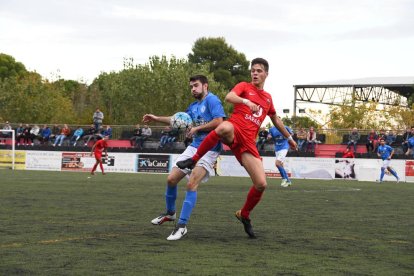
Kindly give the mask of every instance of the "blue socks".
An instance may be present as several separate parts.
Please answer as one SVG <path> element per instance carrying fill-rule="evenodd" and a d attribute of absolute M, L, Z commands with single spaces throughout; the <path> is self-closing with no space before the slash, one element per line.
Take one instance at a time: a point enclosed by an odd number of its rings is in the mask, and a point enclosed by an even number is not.
<path fill-rule="evenodd" d="M 381 181 L 383 181 L 383 178 L 385 174 L 385 168 L 381 168 L 380 182 Z"/>
<path fill-rule="evenodd" d="M 289 180 L 287 173 L 284 168 L 285 167 L 280 166 L 276 166 L 278 169 L 283 179 L 286 179 L 288 182 Z"/>
<path fill-rule="evenodd" d="M 166 203 L 166 208 L 168 213 L 175 213 L 176 208 L 175 203 L 177 196 L 177 186 L 173 187 L 170 187 L 168 184 L 165 195 Z"/>
<path fill-rule="evenodd" d="M 398 181 L 399 179 L 399 178 L 395 170 L 393 169 L 389 169 L 389 171 Z M 383 178 L 385 174 L 385 168 L 381 168 L 380 182 L 381 181 L 383 181 Z"/>
<path fill-rule="evenodd" d="M 399 178 L 395 170 L 391 169 L 392 170 L 389 170 L 391 174 L 395 177 L 396 177 L 397 181 Z"/>
<path fill-rule="evenodd" d="M 187 224 L 197 200 L 197 191 L 187 191 L 186 194 L 186 196 L 184 200 L 178 224 L 185 225 Z"/>

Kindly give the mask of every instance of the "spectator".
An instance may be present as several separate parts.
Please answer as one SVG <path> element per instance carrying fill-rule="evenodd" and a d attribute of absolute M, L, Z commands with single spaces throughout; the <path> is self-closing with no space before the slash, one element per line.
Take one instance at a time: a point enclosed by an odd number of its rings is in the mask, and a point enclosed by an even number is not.
<path fill-rule="evenodd" d="M 269 134 L 268 130 L 267 129 L 263 127 L 259 132 L 258 135 L 258 139 L 256 143 L 256 146 L 258 150 L 260 146 L 260 150 L 263 150 L 264 148 L 264 146 L 268 138 Z"/>
<path fill-rule="evenodd" d="M 387 134 L 386 132 L 386 140 L 385 140 L 387 145 L 392 146 L 392 145 L 396 140 L 396 136 L 391 129 Z"/>
<path fill-rule="evenodd" d="M 299 131 L 298 131 L 296 135 L 297 137 L 298 147 L 298 151 L 302 151 L 305 143 L 307 139 L 307 133 L 302 126 Z"/>
<path fill-rule="evenodd" d="M 50 139 L 50 137 L 52 133 L 51 129 L 46 125 L 44 125 L 40 132 L 40 138 L 41 136 L 40 140 L 42 144 L 47 143 Z"/>
<path fill-rule="evenodd" d="M 140 150 L 141 148 L 142 150 L 144 142 L 152 135 L 152 131 L 151 128 L 148 127 L 148 125 L 144 125 L 144 128 L 142 130 L 141 136 L 138 136 L 136 139 L 136 146 L 135 144 L 136 148 L 138 144 Z"/>
<path fill-rule="evenodd" d="M 100 129 L 101 126 L 103 122 L 104 116 L 105 115 L 101 112 L 99 108 L 97 108 L 93 115 L 93 123 L 95 127 L 95 129 Z"/>
<path fill-rule="evenodd" d="M 173 129 L 170 127 L 166 127 L 162 132 L 163 135 L 161 136 L 160 141 L 159 148 L 163 148 L 167 144 L 175 142 L 177 138 L 179 133 L 178 130 Z"/>
<path fill-rule="evenodd" d="M 111 139 L 112 137 L 112 129 L 108 124 L 105 129 L 101 132 L 101 137 L 109 136 L 108 137 L 108 139 Z"/>
<path fill-rule="evenodd" d="M 375 152 L 377 152 L 378 148 L 378 147 L 380 144 L 380 140 L 383 139 L 385 140 L 383 141 L 386 141 L 387 135 L 386 131 L 383 129 L 381 129 L 379 134 L 378 135 L 378 139 L 377 139 L 375 148 Z"/>
<path fill-rule="evenodd" d="M 0 132 L 0 137 L 4 138 L 6 138 L 2 141 L 5 145 L 7 137 L 8 138 L 11 138 L 12 137 L 12 133 L 10 132 Z M 8 121 L 6 121 L 5 124 L 2 129 L 5 130 L 12 130 L 12 128 Z"/>
<path fill-rule="evenodd" d="M 78 127 L 75 131 L 70 141 L 71 144 L 73 144 L 73 146 L 76 146 L 77 141 L 81 138 L 84 132 L 83 128 L 79 126 Z"/>
<path fill-rule="evenodd" d="M 309 146 L 311 147 L 310 152 L 314 152 L 315 150 L 315 146 L 317 142 L 316 139 L 316 130 L 315 132 L 314 127 L 310 127 L 309 132 L 307 134 L 307 151 L 309 151 Z"/>
<path fill-rule="evenodd" d="M 135 146 L 135 147 L 137 146 L 137 142 L 138 136 L 139 138 L 142 134 L 142 129 L 141 129 L 139 124 L 138 123 L 133 131 L 133 134 L 131 138 L 130 137 L 130 142 L 131 146 Z"/>
<path fill-rule="evenodd" d="M 53 145 L 54 146 L 59 145 L 57 146 L 61 146 L 64 140 L 69 136 L 71 131 L 70 130 L 67 125 L 68 124 L 64 124 L 64 126 L 61 130 L 60 135 L 57 136 L 55 141 Z"/>
<path fill-rule="evenodd" d="M 402 148 L 404 153 L 407 152 L 408 148 L 408 142 L 409 138 L 411 138 L 413 136 L 414 132 L 413 133 L 414 128 L 410 129 L 411 128 L 407 128 L 405 132 L 402 137 Z"/>
<path fill-rule="evenodd" d="M 374 152 L 376 147 L 377 139 L 378 141 L 378 136 L 373 128 L 368 135 L 367 137 L 366 148 L 368 153 L 370 152 Z"/>
<path fill-rule="evenodd" d="M 40 137 L 40 129 L 38 125 L 34 125 L 32 129 L 30 131 L 30 138 L 32 147 L 34 145 L 34 141 L 35 139 L 39 139 Z"/>
<path fill-rule="evenodd" d="M 53 141 L 51 140 L 56 140 L 57 136 L 59 136 L 61 131 L 60 130 L 59 126 L 56 124 L 55 124 L 52 129 L 51 131 L 50 140 Z"/>
<path fill-rule="evenodd" d="M 24 137 L 24 133 L 23 135 L 24 128 L 22 123 L 20 123 L 18 128 L 16 128 L 16 145 L 19 146 L 20 144 L 21 139 L 25 138 Z"/>
<path fill-rule="evenodd" d="M 347 145 L 347 149 L 349 149 L 352 145 L 354 149 L 354 153 L 358 152 L 357 151 L 357 144 L 360 138 L 360 134 L 357 129 L 358 128 L 353 128 L 351 133 L 349 135 L 349 141 Z"/>
<path fill-rule="evenodd" d="M 89 142 L 92 138 L 96 141 L 96 135 L 98 130 L 96 129 L 94 124 L 91 124 L 90 128 L 87 130 L 86 131 L 84 136 L 83 137 L 83 141 L 85 142 L 84 146 L 87 146 Z"/>
<path fill-rule="evenodd" d="M 31 132 L 30 134 L 31 128 L 29 124 L 26 124 L 23 130 L 23 136 L 24 140 L 23 141 L 25 146 L 28 145 L 29 145 L 29 141 L 31 137 Z"/>
<path fill-rule="evenodd" d="M 343 158 L 355 158 L 354 152 L 350 150 L 350 147 L 347 147 L 343 153 L 342 159 Z"/>

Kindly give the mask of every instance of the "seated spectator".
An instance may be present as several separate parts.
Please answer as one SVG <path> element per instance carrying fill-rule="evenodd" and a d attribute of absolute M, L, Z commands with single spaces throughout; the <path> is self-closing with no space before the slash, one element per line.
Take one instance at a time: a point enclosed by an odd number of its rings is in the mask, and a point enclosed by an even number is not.
<path fill-rule="evenodd" d="M 386 132 L 386 140 L 385 140 L 387 145 L 392 146 L 392 145 L 396 140 L 396 136 L 391 129 L 387 134 Z"/>
<path fill-rule="evenodd" d="M 26 124 L 23 130 L 23 141 L 25 146 L 28 145 L 29 145 L 29 141 L 31 137 L 31 132 L 30 134 L 31 128 L 29 124 Z"/>
<path fill-rule="evenodd" d="M 50 137 L 52 133 L 51 129 L 46 125 L 44 125 L 40 132 L 40 140 L 42 144 L 47 143 L 50 139 Z"/>
<path fill-rule="evenodd" d="M 61 130 L 60 134 L 57 136 L 53 145 L 54 146 L 59 145 L 57 146 L 61 146 L 64 140 L 68 137 L 69 137 L 71 131 L 70 130 L 67 125 L 68 124 L 64 124 L 64 126 Z"/>
<path fill-rule="evenodd" d="M 72 137 L 71 136 L 70 144 L 73 144 L 73 146 L 76 146 L 76 144 L 78 141 L 82 136 L 84 132 L 84 131 L 79 125 L 78 127 L 75 131 Z"/>
<path fill-rule="evenodd" d="M 136 148 L 137 144 L 137 138 L 141 136 L 142 134 L 142 129 L 141 129 L 139 124 L 138 123 L 133 131 L 133 134 L 131 138 L 130 137 L 130 142 L 131 146 L 135 146 Z"/>
<path fill-rule="evenodd" d="M 0 137 L 5 139 L 1 141 L 3 142 L 2 143 L 6 144 L 6 139 L 12 137 L 12 132 L 0 132 Z M 5 130 L 12 130 L 12 128 L 8 121 L 6 121 L 5 124 L 2 129 Z"/>
<path fill-rule="evenodd" d="M 354 152 L 350 150 L 350 147 L 347 147 L 343 153 L 342 159 L 343 158 L 355 158 Z"/>
<path fill-rule="evenodd" d="M 39 140 L 40 136 L 40 129 L 38 125 L 34 125 L 30 131 L 30 137 L 32 147 L 34 144 L 34 140 L 37 139 Z"/>
<path fill-rule="evenodd" d="M 263 127 L 259 132 L 258 135 L 258 139 L 256 143 L 256 146 L 259 151 L 259 146 L 261 151 L 262 150 L 264 149 L 264 146 L 268 138 L 269 134 L 268 130 L 267 129 Z"/>
<path fill-rule="evenodd" d="M 412 158 L 414 158 L 414 136 L 413 136 L 409 138 L 408 141 L 408 149 L 406 153 L 405 153 L 408 157 L 408 155 L 412 154 Z"/>
<path fill-rule="evenodd" d="M 307 139 L 307 133 L 303 127 L 302 126 L 296 134 L 297 138 L 298 151 L 302 151 L 304 147 L 305 143 Z"/>
<path fill-rule="evenodd" d="M 55 124 L 52 129 L 51 131 L 50 140 L 52 141 L 56 140 L 57 136 L 59 136 L 61 131 L 58 125 L 56 124 Z"/>
<path fill-rule="evenodd" d="M 108 136 L 108 139 L 111 139 L 112 137 L 112 129 L 108 124 L 105 129 L 101 132 L 101 138 L 107 136 Z"/>
<path fill-rule="evenodd" d="M 314 152 L 315 150 L 315 146 L 317 142 L 316 137 L 316 130 L 315 132 L 314 127 L 310 127 L 309 132 L 307 134 L 307 151 Z M 309 151 L 309 147 L 310 145 L 310 149 Z"/>
<path fill-rule="evenodd" d="M 376 144 L 378 140 L 378 136 L 373 128 L 368 135 L 367 137 L 366 148 L 368 153 L 370 152 L 374 152 L 376 147 Z"/>
<path fill-rule="evenodd" d="M 24 137 L 24 133 L 23 135 L 24 128 L 22 122 L 21 124 L 20 122 L 19 127 L 16 128 L 16 145 L 19 146 L 20 144 L 21 139 L 25 138 Z"/>
<path fill-rule="evenodd" d="M 83 136 L 84 146 L 87 146 L 90 140 L 93 139 L 96 141 L 96 136 L 98 132 L 98 130 L 96 129 L 94 124 L 91 124 L 90 128 L 85 131 L 85 135 Z"/>
<path fill-rule="evenodd" d="M 160 141 L 159 148 L 163 148 L 167 144 L 175 142 L 178 137 L 179 133 L 179 131 L 171 128 L 172 127 L 166 127 L 162 132 L 163 135 L 161 136 Z"/>
<path fill-rule="evenodd" d="M 352 145 L 354 149 L 354 153 L 356 153 L 357 149 L 357 144 L 360 138 L 360 134 L 357 129 L 358 128 L 353 128 L 351 133 L 349 135 L 349 140 L 347 145 L 347 149 L 349 149 Z"/>
<path fill-rule="evenodd" d="M 407 128 L 405 132 L 402 137 L 402 148 L 404 153 L 407 152 L 408 148 L 408 139 L 412 137 L 414 133 L 414 128 L 410 129 L 412 128 Z"/>
<path fill-rule="evenodd" d="M 148 125 L 144 125 L 144 129 L 143 127 L 141 135 L 136 138 L 136 147 L 139 146 L 138 148 L 141 149 L 143 148 L 143 145 L 144 143 L 152 134 L 151 128 L 148 127 Z"/>

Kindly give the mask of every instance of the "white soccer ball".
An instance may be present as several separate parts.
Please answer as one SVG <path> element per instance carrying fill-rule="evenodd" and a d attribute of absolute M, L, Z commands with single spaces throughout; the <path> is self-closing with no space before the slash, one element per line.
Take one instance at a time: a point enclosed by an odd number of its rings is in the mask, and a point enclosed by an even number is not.
<path fill-rule="evenodd" d="M 192 124 L 192 119 L 187 113 L 183 112 L 176 112 L 171 118 L 170 122 L 170 126 L 174 129 L 180 130 L 185 129 L 191 128 Z"/>

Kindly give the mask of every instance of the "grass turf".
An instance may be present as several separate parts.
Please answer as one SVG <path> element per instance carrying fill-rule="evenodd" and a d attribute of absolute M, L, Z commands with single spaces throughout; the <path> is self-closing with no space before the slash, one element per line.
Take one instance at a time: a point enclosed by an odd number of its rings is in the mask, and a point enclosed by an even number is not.
<path fill-rule="evenodd" d="M 190 220 L 187 237 L 179 241 L 165 241 L 173 228 L 172 223 L 154 227 L 149 221 L 164 210 L 164 196 L 166 175 L 120 174 L 97 175 L 91 178 L 85 173 L 20 171 L 0 170 L 0 275 L 25 274 L 65 274 L 88 275 L 95 274 L 166 275 L 175 274 L 206 275 L 273 275 L 277 274 L 300 275 L 412 275 L 414 271 L 414 183 L 375 183 L 348 181 L 295 180 L 290 188 L 279 187 L 280 180 L 270 179 L 268 188 L 261 202 L 251 214 L 253 226 L 258 236 L 256 240 L 248 239 L 241 224 L 234 216 L 234 212 L 241 207 L 251 184 L 248 178 L 215 177 L 200 186 L 197 205 Z M 176 208 L 180 210 L 185 189 L 182 181 Z"/>

